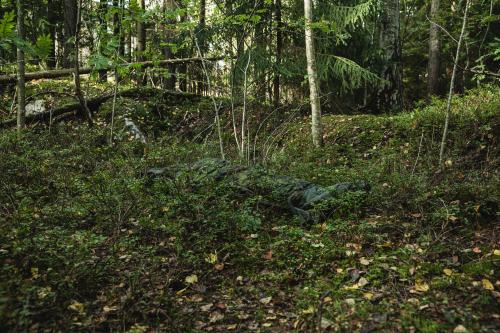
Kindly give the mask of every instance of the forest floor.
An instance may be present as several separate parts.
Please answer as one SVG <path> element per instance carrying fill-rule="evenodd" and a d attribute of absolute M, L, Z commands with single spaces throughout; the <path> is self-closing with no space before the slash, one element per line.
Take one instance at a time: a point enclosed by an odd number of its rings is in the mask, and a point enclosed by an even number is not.
<path fill-rule="evenodd" d="M 13 129 L 0 131 L 0 332 L 35 332 L 112 331 L 135 332 L 380 332 L 497 332 L 500 328 L 500 246 L 498 241 L 500 92 L 496 87 L 473 91 L 455 100 L 444 169 L 436 168 L 445 104 L 440 100 L 401 115 L 325 115 L 325 148 L 311 149 L 307 117 L 291 112 L 284 126 L 264 125 L 258 147 L 258 158 L 271 171 L 324 185 L 359 179 L 367 180 L 373 188 L 367 196 L 346 195 L 335 202 L 337 210 L 322 223 L 307 225 L 285 211 L 259 205 L 262 194 L 244 199 L 212 181 L 194 189 L 185 178 L 152 180 L 145 175 L 147 168 L 182 164 L 217 155 L 218 145 L 211 125 L 211 102 L 203 99 L 178 103 L 171 100 L 122 98 L 118 102 L 114 145 L 109 144 L 111 103 L 102 106 L 93 129 L 77 121 L 32 127 L 19 137 Z M 137 141 L 123 126 L 125 116 L 133 119 L 148 136 L 147 146 Z M 229 122 L 224 122 L 226 147 L 232 141 Z"/>

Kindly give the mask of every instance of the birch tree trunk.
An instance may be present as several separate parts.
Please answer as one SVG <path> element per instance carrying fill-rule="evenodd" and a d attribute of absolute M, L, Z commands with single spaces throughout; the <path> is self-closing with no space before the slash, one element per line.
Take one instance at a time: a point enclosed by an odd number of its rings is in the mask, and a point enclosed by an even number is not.
<path fill-rule="evenodd" d="M 17 129 L 19 133 L 25 126 L 25 63 L 25 56 L 24 52 L 22 48 L 18 46 L 17 49 L 17 58 L 18 66 L 17 77 L 18 81 L 17 86 L 18 105 L 17 112 Z M 23 0 L 17 0 L 17 34 L 20 39 L 24 39 L 24 15 Z"/>
<path fill-rule="evenodd" d="M 458 63 L 462 44 L 466 31 L 466 27 L 468 12 L 470 5 L 470 1 L 466 0 L 461 32 L 458 42 L 456 53 L 454 61 L 454 65 L 449 89 L 444 127 L 443 132 L 440 149 L 439 160 L 439 167 L 441 167 L 443 162 L 444 152 L 448 131 L 451 106 L 452 98 L 454 90 L 455 80 L 458 67 Z"/>
<path fill-rule="evenodd" d="M 440 0 L 431 0 L 430 19 L 431 19 L 429 37 L 429 49 L 428 72 L 428 94 L 430 98 L 430 96 L 439 94 L 439 84 L 440 62 L 440 37 L 439 28 L 437 22 L 439 15 Z"/>
<path fill-rule="evenodd" d="M 79 3 L 77 5 L 77 17 L 75 34 L 74 51 L 74 75 L 75 93 L 81 106 L 81 108 L 84 112 L 84 115 L 87 119 L 89 126 L 93 125 L 92 115 L 89 109 L 86 101 L 81 89 L 80 73 L 79 60 L 79 52 L 80 34 L 81 18 L 82 0 L 79 0 Z"/>
<path fill-rule="evenodd" d="M 317 70 L 314 45 L 314 38 L 311 24 L 312 22 L 312 0 L 304 0 L 305 31 L 306 52 L 307 62 L 307 70 L 309 82 L 311 111 L 312 117 L 312 136 L 314 147 L 320 147 L 323 143 L 321 117 L 321 110 L 319 96 L 319 88 L 317 76 Z"/>

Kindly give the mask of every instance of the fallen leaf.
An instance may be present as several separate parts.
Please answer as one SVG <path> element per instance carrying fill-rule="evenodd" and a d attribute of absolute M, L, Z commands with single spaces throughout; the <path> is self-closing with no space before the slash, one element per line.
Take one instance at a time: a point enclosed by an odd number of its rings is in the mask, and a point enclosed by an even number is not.
<path fill-rule="evenodd" d="M 499 249 L 495 249 L 493 253 L 495 256 L 500 256 L 500 250 Z"/>
<path fill-rule="evenodd" d="M 269 297 L 265 297 L 260 299 L 259 302 L 263 304 L 269 304 L 271 302 L 272 298 L 270 295 Z"/>
<path fill-rule="evenodd" d="M 235 330 L 237 328 L 237 324 L 232 324 L 225 327 L 227 328 L 225 329 L 230 330 Z"/>
<path fill-rule="evenodd" d="M 332 325 L 333 327 L 333 322 L 324 318 L 321 318 L 321 322 L 320 324 L 322 329 L 326 330 L 327 329 L 331 327 Z"/>
<path fill-rule="evenodd" d="M 333 299 L 329 296 L 328 296 L 323 299 L 324 303 L 328 303 L 332 302 Z"/>
<path fill-rule="evenodd" d="M 218 271 L 222 271 L 224 268 L 224 263 L 219 263 L 221 264 L 217 264 L 213 267 Z"/>
<path fill-rule="evenodd" d="M 477 254 L 481 253 L 482 252 L 480 248 L 478 247 L 474 247 L 472 251 Z"/>
<path fill-rule="evenodd" d="M 195 274 L 191 275 L 190 275 L 185 278 L 185 282 L 188 284 L 194 284 L 198 282 L 198 278 L 197 275 L 193 275 Z"/>
<path fill-rule="evenodd" d="M 272 260 L 273 256 L 273 252 L 274 251 L 270 250 L 262 256 L 263 259 L 268 260 Z"/>
<path fill-rule="evenodd" d="M 118 306 L 104 306 L 103 308 L 103 312 L 108 313 L 113 312 L 118 310 Z"/>
<path fill-rule="evenodd" d="M 205 261 L 211 264 L 215 264 L 217 262 L 218 258 L 217 253 L 210 253 L 205 259 Z"/>
<path fill-rule="evenodd" d="M 450 276 L 454 273 L 453 272 L 451 269 L 445 268 L 444 270 L 443 268 L 443 273 L 448 276 Z"/>
<path fill-rule="evenodd" d="M 354 306 L 355 304 L 355 300 L 353 298 L 349 298 L 345 300 L 345 303 L 350 306 Z"/>
<path fill-rule="evenodd" d="M 345 286 L 342 288 L 345 290 L 355 290 L 359 289 L 359 285 L 357 284 L 353 284 L 355 285 Z"/>
<path fill-rule="evenodd" d="M 205 305 L 204 305 L 200 307 L 201 311 L 206 312 L 207 312 L 212 308 L 213 304 L 214 303 L 210 303 Z"/>
<path fill-rule="evenodd" d="M 410 292 L 414 292 L 412 293 L 419 292 L 427 292 L 430 288 L 428 284 L 420 280 L 417 280 L 413 288 Z"/>
<path fill-rule="evenodd" d="M 487 279 L 482 279 L 482 285 L 484 289 L 490 290 L 494 290 L 494 287 L 492 283 Z"/>
<path fill-rule="evenodd" d="M 225 310 L 227 306 L 225 305 L 227 304 L 222 303 L 219 303 L 215 304 L 215 306 L 216 307 L 222 310 Z"/>
<path fill-rule="evenodd" d="M 463 325 L 459 325 L 454 328 L 453 333 L 467 333 L 468 331 Z"/>
<path fill-rule="evenodd" d="M 368 266 L 369 265 L 371 261 L 367 259 L 364 257 L 363 257 L 359 259 L 360 264 L 361 264 L 365 266 Z"/>
<path fill-rule="evenodd" d="M 363 298 L 365 298 L 365 299 L 370 301 L 371 300 L 372 300 L 374 295 L 372 294 L 374 293 L 368 292 L 367 292 L 363 294 Z"/>
<path fill-rule="evenodd" d="M 367 285 L 368 283 L 369 285 L 369 281 L 366 278 L 362 277 L 361 277 L 358 282 L 358 286 L 361 287 L 363 287 Z"/>
<path fill-rule="evenodd" d="M 209 321 L 212 323 L 216 323 L 214 322 L 221 321 L 223 318 L 224 320 L 224 315 L 221 313 L 217 311 L 213 312 L 209 315 Z"/>
<path fill-rule="evenodd" d="M 73 301 L 68 307 L 68 309 L 75 311 L 79 313 L 83 313 L 85 309 L 84 304 L 81 303 L 77 301 Z"/>

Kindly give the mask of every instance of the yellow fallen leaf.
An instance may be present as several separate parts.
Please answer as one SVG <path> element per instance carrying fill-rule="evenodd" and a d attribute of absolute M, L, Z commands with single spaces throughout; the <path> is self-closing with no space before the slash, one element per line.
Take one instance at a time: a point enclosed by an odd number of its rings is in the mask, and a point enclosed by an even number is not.
<path fill-rule="evenodd" d="M 430 288 L 428 284 L 420 280 L 417 280 L 415 283 L 414 287 L 413 289 L 417 292 L 427 292 Z"/>
<path fill-rule="evenodd" d="M 83 313 L 85 308 L 83 304 L 77 301 L 73 301 L 68 307 L 68 309 L 75 311 L 79 313 Z"/>
<path fill-rule="evenodd" d="M 453 273 L 454 272 L 450 269 L 447 268 L 443 270 L 443 273 L 448 276 L 451 276 Z"/>
<path fill-rule="evenodd" d="M 323 303 L 328 303 L 332 302 L 333 299 L 329 296 L 328 296 L 326 297 L 325 297 L 323 301 L 325 302 Z"/>
<path fill-rule="evenodd" d="M 500 250 L 499 249 L 495 249 L 494 251 L 494 255 L 496 256 L 500 256 Z"/>
<path fill-rule="evenodd" d="M 217 262 L 218 258 L 217 253 L 211 253 L 206 256 L 205 261 L 211 264 L 215 264 Z"/>
<path fill-rule="evenodd" d="M 482 279 L 482 285 L 484 289 L 490 290 L 494 290 L 494 287 L 492 283 L 487 279 Z"/>
<path fill-rule="evenodd" d="M 363 297 L 368 300 L 369 300 L 369 301 L 373 299 L 374 294 L 370 292 L 367 292 L 363 294 Z"/>
<path fill-rule="evenodd" d="M 188 284 L 194 284 L 198 282 L 198 278 L 197 275 L 193 275 L 195 274 L 191 275 L 190 275 L 185 278 L 185 282 Z"/>
<path fill-rule="evenodd" d="M 315 308 L 313 306 L 309 306 L 309 307 L 301 312 L 304 314 L 313 314 L 315 312 Z"/>
<path fill-rule="evenodd" d="M 342 288 L 345 290 L 355 290 L 359 289 L 360 286 L 357 284 L 353 284 L 355 285 L 345 286 Z"/>

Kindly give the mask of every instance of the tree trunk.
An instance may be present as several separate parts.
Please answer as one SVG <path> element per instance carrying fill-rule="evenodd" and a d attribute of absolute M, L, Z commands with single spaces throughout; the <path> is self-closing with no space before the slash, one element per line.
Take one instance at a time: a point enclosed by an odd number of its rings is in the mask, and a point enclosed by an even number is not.
<path fill-rule="evenodd" d="M 166 66 L 174 65 L 175 66 L 185 63 L 198 63 L 203 60 L 200 58 L 178 58 L 172 59 L 162 60 L 158 62 L 156 61 L 146 61 L 138 63 L 131 63 L 121 64 L 120 66 L 139 65 L 143 67 Z M 74 74 L 74 69 L 63 69 L 59 70 L 55 70 L 35 72 L 30 72 L 25 74 L 25 80 L 50 79 L 71 76 Z M 6 75 L 0 75 L 0 84 L 17 83 L 17 75 L 4 74 Z M 90 67 L 79 68 L 80 75 L 92 73 L 94 69 Z M 211 57 L 209 58 L 204 58 L 203 61 L 210 61 L 210 62 L 223 60 L 227 57 Z M 113 70 L 115 67 L 108 67 L 107 70 Z"/>
<path fill-rule="evenodd" d="M 100 0 L 99 9 L 100 32 L 99 47 L 99 51 L 102 55 L 104 51 L 106 46 L 107 36 L 107 20 L 108 0 Z M 107 70 L 102 68 L 99 72 L 99 80 L 102 82 L 107 82 Z"/>
<path fill-rule="evenodd" d="M 402 96 L 401 59 L 400 26 L 400 7 L 399 0 L 387 0 L 384 4 L 380 20 L 380 48 L 383 53 L 382 60 L 379 76 L 386 81 L 378 90 L 377 95 L 377 109 L 380 111 L 400 111 L 403 105 Z"/>
<path fill-rule="evenodd" d="M 309 81 L 310 96 L 310 100 L 312 116 L 312 136 L 314 147 L 320 147 L 323 143 L 321 117 L 321 111 L 319 95 L 319 87 L 317 75 L 316 60 L 315 55 L 313 30 L 311 26 L 312 22 L 312 0 L 304 0 L 305 31 L 306 52 L 307 60 L 307 69 Z"/>
<path fill-rule="evenodd" d="M 75 93 L 81 106 L 81 108 L 84 112 L 84 117 L 86 117 L 88 122 L 89 126 L 93 125 L 92 115 L 87 105 L 87 103 L 81 89 L 80 73 L 79 68 L 79 41 L 81 18 L 81 14 L 82 0 L 79 0 L 77 7 L 77 17 L 75 35 L 75 40 L 74 45 L 75 49 L 74 64 L 74 75 Z"/>
<path fill-rule="evenodd" d="M 206 26 L 206 0 L 200 0 L 199 15 L 199 19 L 197 33 L 197 37 L 199 42 L 201 57 L 205 57 L 207 45 L 206 40 L 206 30 L 205 32 Z M 198 69 L 196 90 L 198 94 L 202 95 L 206 88 L 204 82 L 204 78 L 202 68 Z"/>
<path fill-rule="evenodd" d="M 56 0 L 48 0 L 47 7 L 47 18 L 49 26 L 49 32 L 52 42 L 51 49 L 47 61 L 47 65 L 49 69 L 55 69 L 57 64 L 56 57 L 56 41 L 57 21 L 58 21 L 56 9 Z"/>
<path fill-rule="evenodd" d="M 280 100 L 280 69 L 282 56 L 283 44 L 283 33 L 282 29 L 283 27 L 281 7 L 282 7 L 282 0 L 275 0 L 275 11 L 276 33 L 276 60 L 274 73 L 273 84 L 273 103 L 275 108 L 279 106 Z"/>
<path fill-rule="evenodd" d="M 145 24 L 141 17 L 137 22 L 136 28 L 137 30 L 137 46 L 136 53 L 137 57 L 136 61 L 139 62 L 144 61 L 144 53 L 146 49 L 146 28 Z M 144 76 L 144 72 L 138 69 L 137 74 L 137 82 L 142 85 L 146 84 L 146 80 Z M 145 4 L 145 0 L 139 0 L 138 3 L 140 7 L 141 14 L 146 10 Z"/>
<path fill-rule="evenodd" d="M 71 54 L 74 50 L 74 44 L 72 41 L 76 34 L 77 16 L 77 0 L 64 0 L 64 10 L 63 8 L 64 16 L 64 39 L 63 64 L 63 68 L 70 68 L 75 66 L 74 62 L 71 60 L 76 58 Z"/>
<path fill-rule="evenodd" d="M 439 93 L 440 60 L 440 32 L 437 23 L 439 15 L 440 0 L 431 0 L 430 19 L 431 17 L 429 40 L 429 49 L 428 72 L 428 93 L 429 97 L 433 95 L 438 95 Z"/>
<path fill-rule="evenodd" d="M 175 90 L 176 85 L 176 81 L 175 71 L 176 67 L 172 64 L 167 66 L 169 76 L 166 80 L 164 85 L 165 89 L 170 90 Z M 163 5 L 163 10 L 166 15 L 168 15 L 168 12 L 175 10 L 175 5 L 174 0 L 164 0 Z M 173 42 L 173 33 L 170 27 L 166 26 L 164 29 L 164 34 L 165 40 L 167 44 Z M 165 59 L 173 59 L 174 57 L 173 53 L 170 46 L 166 45 L 163 50 Z M 175 20 L 171 19 L 166 19 L 166 24 L 171 25 L 175 24 Z"/>
<path fill-rule="evenodd" d="M 468 12 L 470 5 L 469 0 L 466 0 L 461 32 L 458 42 L 451 79 L 450 84 L 448 96 L 444 127 L 443 132 L 440 149 L 439 160 L 439 167 L 442 167 L 443 160 L 444 156 L 444 152 L 448 131 L 450 114 L 451 108 L 452 96 L 453 96 L 455 80 L 457 72 L 459 57 L 460 57 L 461 47 L 464 37 L 466 33 L 466 27 Z"/>
<path fill-rule="evenodd" d="M 17 113 L 17 130 L 20 132 L 25 126 L 25 92 L 25 56 L 24 52 L 21 47 L 17 47 L 17 53 L 18 69 L 17 76 L 18 80 L 17 87 L 18 104 Z M 24 15 L 23 0 L 17 0 L 17 34 L 19 39 L 23 40 L 25 36 L 24 29 Z"/>

